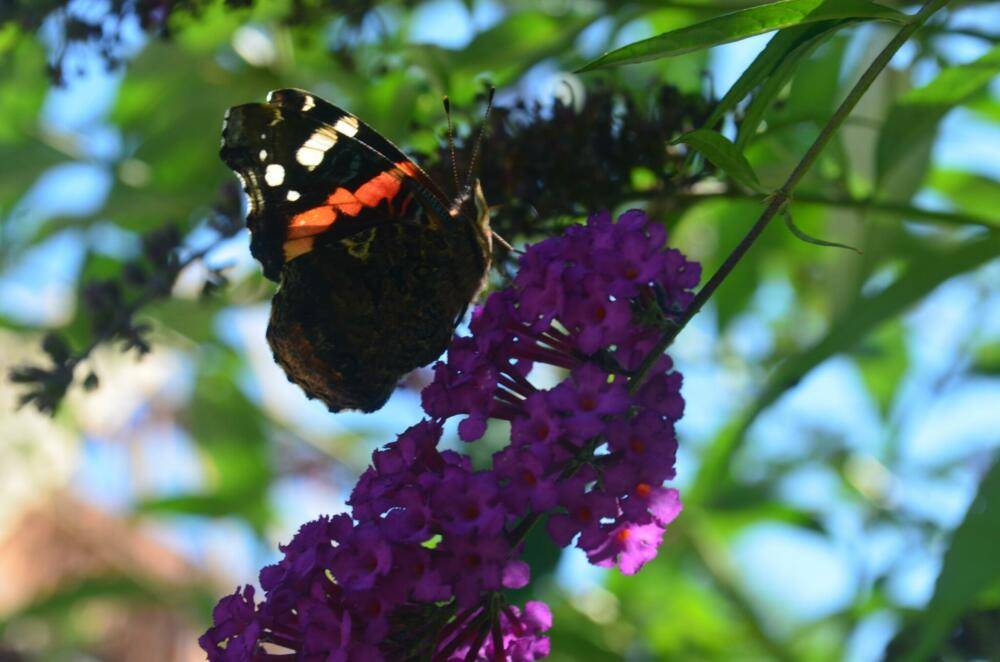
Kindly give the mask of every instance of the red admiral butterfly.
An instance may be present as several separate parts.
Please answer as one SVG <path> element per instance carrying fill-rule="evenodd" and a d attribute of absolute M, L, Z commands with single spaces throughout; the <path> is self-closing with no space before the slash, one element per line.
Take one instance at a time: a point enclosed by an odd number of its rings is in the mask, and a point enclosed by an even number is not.
<path fill-rule="evenodd" d="M 269 93 L 266 103 L 235 106 L 226 112 L 220 157 L 238 175 L 249 198 L 248 226 L 251 232 L 251 253 L 262 264 L 264 276 L 281 284 L 273 299 L 267 337 L 277 362 L 309 397 L 323 400 L 333 412 L 345 409 L 376 410 L 384 404 L 402 375 L 439 357 L 469 304 L 483 286 L 490 263 L 492 241 L 487 208 L 478 181 L 451 200 L 425 172 L 385 138 L 351 114 L 303 90 L 285 89 Z"/>

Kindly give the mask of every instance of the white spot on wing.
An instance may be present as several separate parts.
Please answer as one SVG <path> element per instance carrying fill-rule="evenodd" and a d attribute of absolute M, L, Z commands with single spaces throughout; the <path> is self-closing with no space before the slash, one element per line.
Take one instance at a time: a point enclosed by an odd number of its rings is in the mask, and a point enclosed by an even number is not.
<path fill-rule="evenodd" d="M 349 137 L 353 137 L 358 133 L 359 123 L 356 117 L 347 115 L 337 120 L 333 128 L 337 131 Z"/>
<path fill-rule="evenodd" d="M 307 94 L 305 96 L 301 111 L 306 112 L 310 110 L 316 106 L 313 96 Z"/>
<path fill-rule="evenodd" d="M 296 158 L 297 162 L 311 170 L 318 166 L 322 161 L 326 152 L 336 143 L 338 137 L 335 132 L 326 127 L 322 127 L 313 133 L 301 147 L 296 151 Z"/>
<path fill-rule="evenodd" d="M 299 192 L 295 190 L 287 190 L 286 199 L 292 202 L 297 201 L 301 197 Z"/>
<path fill-rule="evenodd" d="M 281 185 L 283 183 L 285 174 L 284 168 L 279 164 L 269 164 L 265 170 L 265 180 L 268 185 L 274 187 Z"/>
<path fill-rule="evenodd" d="M 258 156 L 259 156 L 259 160 L 263 162 L 267 159 L 267 152 L 265 149 L 261 149 Z"/>
<path fill-rule="evenodd" d="M 250 179 L 250 183 L 248 184 L 247 179 L 239 172 L 235 173 L 241 184 L 245 196 L 247 200 L 247 204 L 250 212 L 252 212 L 256 209 L 257 203 L 256 199 L 248 192 L 255 188 L 256 188 L 256 182 L 252 171 L 248 171 L 247 175 Z"/>

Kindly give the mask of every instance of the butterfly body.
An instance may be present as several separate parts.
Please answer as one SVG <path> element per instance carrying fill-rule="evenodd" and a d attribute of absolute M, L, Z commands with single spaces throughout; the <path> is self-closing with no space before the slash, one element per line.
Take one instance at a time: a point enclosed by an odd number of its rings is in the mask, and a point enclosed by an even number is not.
<path fill-rule="evenodd" d="M 267 103 L 238 106 L 229 110 L 223 132 L 221 158 L 240 176 L 249 199 L 248 227 L 251 231 L 251 252 L 262 264 L 265 276 L 280 283 L 272 305 L 267 337 L 275 357 L 291 381 L 335 411 L 345 409 L 376 410 L 384 404 L 402 375 L 435 359 L 444 351 L 458 321 L 483 285 L 489 266 L 491 241 L 486 206 L 478 186 L 453 201 L 401 151 L 355 117 L 309 93 L 298 90 L 281 90 L 271 93 Z"/>

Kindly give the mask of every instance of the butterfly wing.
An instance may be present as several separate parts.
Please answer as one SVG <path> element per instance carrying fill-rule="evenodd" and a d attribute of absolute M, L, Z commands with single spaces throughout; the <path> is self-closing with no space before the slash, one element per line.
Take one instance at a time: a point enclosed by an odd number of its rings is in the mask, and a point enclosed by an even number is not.
<path fill-rule="evenodd" d="M 439 224 L 449 215 L 447 198 L 427 175 L 396 147 L 351 114 L 301 90 L 278 90 L 270 95 L 267 103 L 235 106 L 226 113 L 220 157 L 238 175 L 249 198 L 248 226 L 252 233 L 251 252 L 262 264 L 265 276 L 278 281 L 283 264 L 317 247 L 387 223 L 404 222 Z"/>
<path fill-rule="evenodd" d="M 334 127 L 339 134 L 352 138 L 375 151 L 392 163 L 409 162 L 412 166 L 413 176 L 436 202 L 446 208 L 451 204 L 449 198 L 423 170 L 413 162 L 394 144 L 357 117 L 337 106 L 309 92 L 293 88 L 285 88 L 270 92 L 267 100 L 269 104 L 279 107 L 288 112 L 298 112 L 313 118 L 324 125 Z"/>
<path fill-rule="evenodd" d="M 489 266 L 489 229 L 485 203 L 476 203 L 477 214 L 467 213 L 470 195 L 453 203 L 428 176 L 395 146 L 352 115 L 305 91 L 277 90 L 263 103 L 232 107 L 227 114 L 220 156 L 241 177 L 250 205 L 247 221 L 252 234 L 251 252 L 263 265 L 265 276 L 282 282 L 273 300 L 267 336 L 275 358 L 291 381 L 335 411 L 346 409 L 375 410 L 384 403 L 403 374 L 438 357 L 445 348 L 460 317 L 482 285 Z"/>

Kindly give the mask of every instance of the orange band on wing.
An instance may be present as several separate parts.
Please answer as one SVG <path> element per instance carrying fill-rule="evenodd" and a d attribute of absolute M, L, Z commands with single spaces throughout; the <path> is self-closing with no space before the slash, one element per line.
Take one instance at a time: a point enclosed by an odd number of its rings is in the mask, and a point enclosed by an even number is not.
<path fill-rule="evenodd" d="M 325 205 L 309 209 L 293 216 L 287 229 L 285 247 L 286 261 L 311 250 L 313 241 L 306 243 L 301 240 L 323 233 L 329 229 L 341 215 L 356 216 L 365 208 L 375 208 L 384 201 L 392 201 L 398 194 L 406 177 L 415 177 L 420 171 L 413 162 L 405 161 L 395 164 L 393 169 L 380 173 L 362 185 L 354 192 L 339 186 L 327 199 Z"/>
<path fill-rule="evenodd" d="M 375 207 L 384 200 L 392 200 L 399 192 L 403 182 L 397 170 L 382 173 L 360 187 L 355 194 L 356 198 L 366 207 Z"/>
<path fill-rule="evenodd" d="M 324 232 L 333 224 L 339 213 L 332 207 L 324 206 L 309 209 L 294 216 L 291 221 L 287 230 L 286 239 L 291 240 L 314 235 Z"/>
<path fill-rule="evenodd" d="M 343 188 L 338 188 L 327 199 L 327 203 L 336 208 L 338 212 L 342 213 L 348 216 L 355 216 L 359 214 L 364 205 L 356 196 L 355 194 L 348 190 Z"/>
<path fill-rule="evenodd" d="M 312 250 L 315 241 L 313 237 L 305 237 L 303 238 L 286 241 L 283 245 L 284 258 L 285 262 L 289 261 Z"/>

